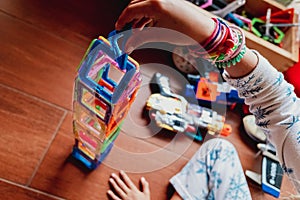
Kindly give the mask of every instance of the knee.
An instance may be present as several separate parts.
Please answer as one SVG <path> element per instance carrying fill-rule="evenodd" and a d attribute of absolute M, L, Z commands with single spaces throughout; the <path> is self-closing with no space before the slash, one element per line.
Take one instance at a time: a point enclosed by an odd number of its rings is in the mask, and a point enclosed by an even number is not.
<path fill-rule="evenodd" d="M 204 143 L 202 147 L 204 148 L 206 152 L 211 151 L 217 151 L 222 154 L 222 152 L 226 152 L 237 153 L 236 149 L 233 144 L 229 141 L 221 138 L 213 138 L 215 139 L 211 139 Z"/>

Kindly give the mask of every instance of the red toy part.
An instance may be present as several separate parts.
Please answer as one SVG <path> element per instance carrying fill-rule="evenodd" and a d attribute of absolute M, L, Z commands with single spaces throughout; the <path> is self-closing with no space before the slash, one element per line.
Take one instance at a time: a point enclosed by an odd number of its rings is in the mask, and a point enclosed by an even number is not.
<path fill-rule="evenodd" d="M 288 70 L 284 72 L 285 79 L 295 87 L 295 92 L 298 97 L 300 97 L 300 80 L 299 76 L 300 72 L 300 61 L 293 66 L 288 69 Z M 300 58 L 300 53 L 299 55 L 299 60 Z"/>
<path fill-rule="evenodd" d="M 294 8 L 290 8 L 288 9 L 272 13 L 271 16 L 270 22 L 273 23 L 293 23 L 294 17 Z M 262 16 L 264 17 L 260 17 L 261 20 L 266 21 L 266 16 Z"/>
<path fill-rule="evenodd" d="M 230 135 L 232 131 L 232 129 L 231 125 L 227 124 L 224 124 L 223 128 L 220 134 L 221 134 L 221 135 L 226 137 Z"/>
<path fill-rule="evenodd" d="M 243 104 L 242 107 L 243 113 L 244 115 L 248 115 L 252 114 L 249 110 L 249 106 L 245 104 Z"/>

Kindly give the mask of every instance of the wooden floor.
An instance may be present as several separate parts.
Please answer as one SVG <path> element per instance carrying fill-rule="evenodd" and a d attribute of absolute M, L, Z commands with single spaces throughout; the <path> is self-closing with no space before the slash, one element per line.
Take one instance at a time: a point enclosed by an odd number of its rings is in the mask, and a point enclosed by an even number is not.
<path fill-rule="evenodd" d="M 69 157 L 74 143 L 72 128 L 72 90 L 77 67 L 88 46 L 90 41 L 100 35 L 107 36 L 114 28 L 114 23 L 128 1 L 70 0 L 53 0 L 49 1 L 33 0 L 0 0 L 0 119 L 1 123 L 0 134 L 0 199 L 13 200 L 34 200 L 38 199 L 49 200 L 55 199 L 90 200 L 98 200 L 107 199 L 106 192 L 109 187 L 107 180 L 112 172 L 118 173 L 119 169 L 125 169 L 137 184 L 139 177 L 144 176 L 150 182 L 153 200 L 166 199 L 168 180 L 184 166 L 201 144 L 197 143 L 182 135 L 174 135 L 164 131 L 154 130 L 152 126 L 143 116 L 142 110 L 146 99 L 150 94 L 149 81 L 154 72 L 158 71 L 171 76 L 171 84 L 174 90 L 180 89 L 181 74 L 177 72 L 171 67 L 162 66 L 170 62 L 170 53 L 157 50 L 143 50 L 135 52 L 132 56 L 142 65 L 143 84 L 137 98 L 123 125 L 121 134 L 117 139 L 111 152 L 103 163 L 94 171 L 88 172 Z M 243 136 L 240 126 L 241 119 L 239 113 L 227 111 L 227 122 L 233 126 L 233 134 L 227 138 L 234 143 L 238 151 L 244 169 L 250 169 L 259 172 L 260 168 L 260 158 L 255 157 L 256 150 Z M 269 195 L 263 193 L 258 185 L 249 180 L 249 185 L 254 199 L 275 199 Z M 285 176 L 282 188 L 282 198 L 294 191 Z"/>

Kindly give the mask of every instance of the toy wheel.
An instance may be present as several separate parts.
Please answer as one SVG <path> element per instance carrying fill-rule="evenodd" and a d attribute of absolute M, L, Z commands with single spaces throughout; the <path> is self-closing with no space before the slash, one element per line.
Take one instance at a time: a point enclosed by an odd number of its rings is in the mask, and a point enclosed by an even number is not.
<path fill-rule="evenodd" d="M 197 70 L 196 68 L 197 62 L 195 58 L 191 56 L 187 48 L 185 47 L 175 47 L 173 51 L 172 57 L 174 64 L 178 70 L 186 74 L 197 74 Z"/>

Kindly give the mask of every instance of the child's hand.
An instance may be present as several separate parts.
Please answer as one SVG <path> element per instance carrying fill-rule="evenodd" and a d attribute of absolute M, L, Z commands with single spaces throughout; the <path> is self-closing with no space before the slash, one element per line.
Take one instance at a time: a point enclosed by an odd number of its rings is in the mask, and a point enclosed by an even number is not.
<path fill-rule="evenodd" d="M 108 190 L 108 195 L 114 200 L 150 200 L 150 194 L 149 185 L 143 176 L 141 179 L 142 190 L 139 190 L 127 175 L 124 171 L 120 170 L 120 177 L 117 175 L 113 173 L 111 176 L 109 180 L 112 186 L 117 194 L 115 194 L 112 190 Z"/>
<path fill-rule="evenodd" d="M 130 23 L 133 29 L 133 34 L 128 41 L 125 48 L 127 52 L 130 52 L 143 44 L 150 42 L 166 42 L 178 45 L 194 45 L 207 39 L 213 32 L 215 24 L 211 18 L 203 14 L 203 10 L 190 2 L 181 0 L 132 0 L 119 17 L 115 25 L 116 30 L 120 30 Z"/>

